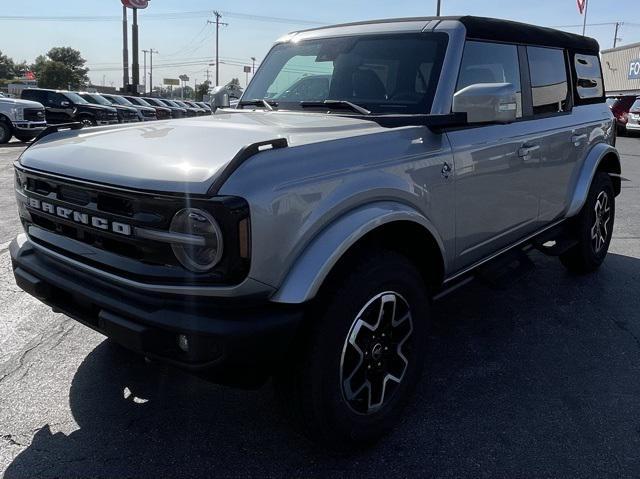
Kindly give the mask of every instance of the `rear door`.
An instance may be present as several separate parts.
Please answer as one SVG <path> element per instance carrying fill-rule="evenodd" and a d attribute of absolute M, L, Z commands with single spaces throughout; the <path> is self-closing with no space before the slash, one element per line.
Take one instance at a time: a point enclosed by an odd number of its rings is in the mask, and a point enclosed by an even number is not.
<path fill-rule="evenodd" d="M 517 122 L 505 125 L 490 125 L 464 128 L 447 133 L 453 149 L 456 186 L 455 204 L 456 226 L 456 268 L 460 269 L 469 266 L 534 231 L 538 217 L 539 203 L 539 170 L 541 144 L 537 126 L 523 120 L 523 95 L 528 81 L 519 67 L 524 48 L 515 45 L 473 41 L 467 41 L 465 48 L 456 91 L 471 85 L 481 83 L 513 83 L 518 91 Z"/>

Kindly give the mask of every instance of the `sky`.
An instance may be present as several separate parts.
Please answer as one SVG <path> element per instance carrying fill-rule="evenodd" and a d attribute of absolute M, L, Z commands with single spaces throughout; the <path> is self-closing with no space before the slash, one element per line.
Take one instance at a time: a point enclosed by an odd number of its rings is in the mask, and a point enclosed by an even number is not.
<path fill-rule="evenodd" d="M 214 80 L 215 68 L 209 65 L 215 58 L 215 27 L 206 21 L 214 19 L 213 10 L 223 13 L 222 22 L 229 23 L 220 29 L 220 84 L 238 76 L 243 87 L 247 79 L 242 66 L 252 64 L 251 56 L 259 61 L 264 57 L 275 40 L 287 32 L 321 25 L 380 18 L 435 15 L 436 0 L 327 0 L 317 1 L 295 0 L 150 0 L 149 7 L 139 13 L 140 35 L 140 49 L 154 49 L 154 84 L 159 84 L 163 78 L 176 78 L 183 73 L 190 77 L 190 84 L 200 83 L 208 77 Z M 122 9 L 120 0 L 34 0 L 15 2 L 4 0 L 0 12 L 0 50 L 15 60 L 32 62 L 37 55 L 46 53 L 53 46 L 69 46 L 80 50 L 90 69 L 89 76 L 94 84 L 120 87 L 122 83 Z M 540 25 L 557 27 L 581 34 L 583 17 L 578 12 L 575 0 L 442 0 L 442 15 L 477 15 L 510 19 Z M 587 35 L 595 37 L 603 49 L 612 47 L 616 22 L 624 22 L 620 28 L 618 45 L 640 42 L 640 15 L 639 0 L 589 0 L 588 19 Z M 143 56 L 141 52 L 140 61 L 142 79 Z"/>

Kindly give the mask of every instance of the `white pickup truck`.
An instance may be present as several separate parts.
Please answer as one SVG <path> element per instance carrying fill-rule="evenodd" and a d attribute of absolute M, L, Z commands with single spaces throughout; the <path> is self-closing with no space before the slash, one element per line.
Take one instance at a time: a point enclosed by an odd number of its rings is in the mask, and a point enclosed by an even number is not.
<path fill-rule="evenodd" d="M 0 144 L 6 143 L 14 136 L 19 140 L 25 142 L 31 140 L 44 130 L 47 126 L 44 106 L 37 102 L 17 99 L 7 97 L 0 93 Z"/>

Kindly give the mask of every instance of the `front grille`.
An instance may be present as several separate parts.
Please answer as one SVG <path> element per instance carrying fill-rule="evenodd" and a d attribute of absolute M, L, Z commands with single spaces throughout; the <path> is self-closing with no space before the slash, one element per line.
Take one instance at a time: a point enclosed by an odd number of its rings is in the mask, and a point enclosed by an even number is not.
<path fill-rule="evenodd" d="M 239 250 L 239 222 L 248 216 L 248 207 L 245 201 L 232 197 L 211 198 L 141 192 L 59 178 L 16 168 L 16 187 L 20 194 L 55 207 L 53 212 L 30 206 L 27 198 L 24 208 L 28 211 L 28 215 L 21 215 L 25 228 L 31 240 L 74 259 L 125 277 L 146 281 L 174 283 L 234 283 L 243 279 L 248 271 L 249 259 L 241 257 Z M 176 259 L 170 244 L 136 237 L 135 228 L 168 231 L 171 220 L 176 212 L 188 206 L 201 208 L 210 212 L 219 223 L 225 238 L 225 250 L 222 260 L 213 271 L 206 273 L 187 273 Z M 132 235 L 119 234 L 115 228 L 99 229 L 92 224 L 92 219 L 97 217 L 111 225 L 115 223 L 130 226 Z M 78 243 L 94 248 L 94 253 L 81 252 Z M 59 216 L 58 206 L 67 217 Z"/>
<path fill-rule="evenodd" d="M 45 110 L 42 108 L 25 108 L 24 111 L 24 121 L 45 121 Z"/>

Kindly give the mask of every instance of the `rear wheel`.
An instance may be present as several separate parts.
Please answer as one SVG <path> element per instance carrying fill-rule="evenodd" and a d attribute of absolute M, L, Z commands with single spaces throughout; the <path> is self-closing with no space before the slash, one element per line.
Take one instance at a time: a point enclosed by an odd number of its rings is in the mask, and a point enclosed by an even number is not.
<path fill-rule="evenodd" d="M 597 270 L 604 260 L 607 254 L 613 231 L 615 211 L 615 194 L 612 181 L 608 174 L 604 172 L 597 172 L 592 182 L 587 199 L 580 213 L 575 219 L 574 230 L 578 243 L 560 257 L 561 262 L 569 270 L 576 273 L 583 274 Z"/>
<path fill-rule="evenodd" d="M 0 144 L 3 144 L 8 143 L 12 136 L 12 129 L 11 125 L 6 122 L 7 121 L 0 120 Z"/>
<path fill-rule="evenodd" d="M 285 369 L 276 379 L 276 385 L 286 412 L 290 413 L 305 433 L 313 439 L 337 450 L 351 449 L 373 442 L 389 431 L 397 422 L 420 377 L 424 362 L 428 313 L 428 299 L 422 277 L 409 260 L 400 254 L 382 251 L 370 251 L 349 273 L 336 280 L 331 292 L 322 297 L 327 304 L 318 316 L 310 319 L 312 323 L 309 339 L 299 348 L 299 355 L 291 361 L 293 366 Z"/>

